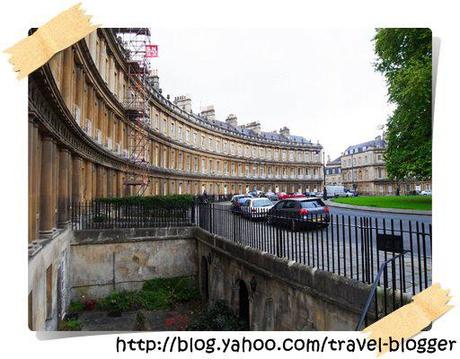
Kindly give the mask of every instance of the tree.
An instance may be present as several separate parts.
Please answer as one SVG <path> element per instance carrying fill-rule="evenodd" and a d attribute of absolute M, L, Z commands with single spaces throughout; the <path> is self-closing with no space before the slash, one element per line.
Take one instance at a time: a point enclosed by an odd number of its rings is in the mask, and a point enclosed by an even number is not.
<path fill-rule="evenodd" d="M 377 29 L 374 40 L 375 52 L 378 58 L 374 65 L 375 69 L 385 76 L 388 88 L 389 102 L 394 103 L 396 107 L 393 113 L 387 120 L 387 147 L 385 156 L 387 171 L 390 178 L 398 181 L 406 178 L 431 179 L 432 168 L 432 34 L 430 29 Z"/>

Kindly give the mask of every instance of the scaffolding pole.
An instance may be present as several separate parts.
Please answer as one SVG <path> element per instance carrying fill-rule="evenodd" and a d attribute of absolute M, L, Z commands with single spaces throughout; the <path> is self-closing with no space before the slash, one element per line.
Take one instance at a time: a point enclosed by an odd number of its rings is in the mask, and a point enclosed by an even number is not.
<path fill-rule="evenodd" d="M 144 195 L 149 185 L 150 181 L 148 174 L 148 169 L 150 161 L 149 144 L 146 128 L 150 123 L 150 107 L 149 105 L 150 93 L 147 88 L 151 70 L 149 60 L 146 56 L 147 47 L 151 44 L 150 37 L 150 30 L 147 28 L 118 28 L 113 30 L 118 40 L 126 51 L 127 59 L 127 66 L 128 84 L 123 103 L 129 123 L 128 130 L 128 156 L 129 160 L 137 165 L 137 169 L 133 171 L 131 167 L 127 168 L 127 177 L 125 180 L 124 185 L 130 188 L 130 193 L 136 195 Z"/>

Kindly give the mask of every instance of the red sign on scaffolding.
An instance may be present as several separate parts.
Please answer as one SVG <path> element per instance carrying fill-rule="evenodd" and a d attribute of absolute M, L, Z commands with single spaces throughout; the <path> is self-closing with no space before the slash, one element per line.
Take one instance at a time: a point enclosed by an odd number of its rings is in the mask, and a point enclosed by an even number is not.
<path fill-rule="evenodd" d="M 158 57 L 158 45 L 146 45 L 146 50 L 145 57 L 147 58 L 151 58 Z"/>

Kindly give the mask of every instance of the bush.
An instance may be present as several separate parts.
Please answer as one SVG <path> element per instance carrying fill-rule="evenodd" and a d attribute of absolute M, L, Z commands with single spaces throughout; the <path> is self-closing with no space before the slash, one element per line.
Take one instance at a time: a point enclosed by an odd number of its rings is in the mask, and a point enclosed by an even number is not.
<path fill-rule="evenodd" d="M 169 209 L 176 208 L 181 208 L 186 209 L 191 207 L 194 202 L 194 195 L 167 195 L 165 196 L 135 196 L 115 198 L 100 198 L 95 200 L 96 202 L 113 204 L 120 205 L 141 205 L 145 207 L 154 209 L 159 208 Z"/>
<path fill-rule="evenodd" d="M 81 330 L 81 323 L 79 319 L 66 319 L 68 320 L 64 320 L 60 321 L 59 326 L 59 330 L 64 331 L 77 331 Z"/>
<path fill-rule="evenodd" d="M 85 306 L 83 302 L 79 301 L 71 301 L 68 308 L 68 312 L 71 313 L 77 313 L 82 312 L 85 308 Z"/>
<path fill-rule="evenodd" d="M 108 296 L 104 298 L 97 303 L 97 308 L 103 310 L 113 313 L 120 313 L 129 310 L 133 301 L 130 300 L 130 296 L 128 292 L 118 292 L 114 291 Z"/>
<path fill-rule="evenodd" d="M 236 331 L 247 330 L 247 324 L 239 320 L 226 305 L 224 301 L 217 301 L 214 306 L 199 314 L 193 318 L 187 329 L 191 331 Z"/>
<path fill-rule="evenodd" d="M 130 292 L 125 291 L 119 292 L 113 292 L 108 296 L 104 298 L 97 303 L 97 308 L 114 314 L 118 314 L 124 311 L 141 309 L 152 310 L 166 309 L 176 304 L 196 300 L 201 298 L 196 282 L 193 277 L 177 277 L 173 278 L 160 278 L 147 281 L 144 284 L 142 290 Z"/>

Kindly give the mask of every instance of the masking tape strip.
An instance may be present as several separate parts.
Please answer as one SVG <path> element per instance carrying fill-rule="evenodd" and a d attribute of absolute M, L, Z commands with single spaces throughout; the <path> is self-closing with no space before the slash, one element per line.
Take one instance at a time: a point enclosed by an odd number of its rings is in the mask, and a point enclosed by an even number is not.
<path fill-rule="evenodd" d="M 9 60 L 18 74 L 17 78 L 21 79 L 46 63 L 56 53 L 70 46 L 83 38 L 90 33 L 96 30 L 98 26 L 91 24 L 91 16 L 85 15 L 80 3 L 62 12 L 41 27 L 32 35 L 18 42 L 13 46 L 4 51 L 11 56 Z"/>
<path fill-rule="evenodd" d="M 451 298 L 448 294 L 450 290 L 443 290 L 438 283 L 433 285 L 413 297 L 413 301 L 388 315 L 364 329 L 363 332 L 370 333 L 370 338 L 378 340 L 380 337 L 383 343 L 387 343 L 390 336 L 395 340 L 399 340 L 409 338 L 415 335 L 428 326 L 433 321 L 440 317 L 454 306 L 447 304 Z M 388 349 L 388 345 L 383 345 L 384 349 L 381 354 L 385 353 Z"/>

